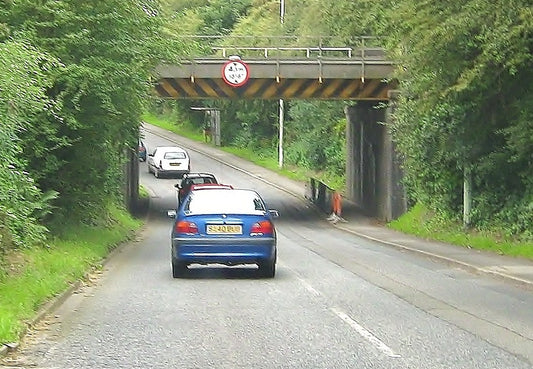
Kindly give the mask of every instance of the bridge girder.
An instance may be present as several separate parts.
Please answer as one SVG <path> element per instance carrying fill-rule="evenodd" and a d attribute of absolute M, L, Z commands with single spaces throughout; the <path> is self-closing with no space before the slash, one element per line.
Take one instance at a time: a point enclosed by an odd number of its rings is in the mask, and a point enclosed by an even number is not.
<path fill-rule="evenodd" d="M 388 100 L 388 91 L 395 88 L 393 83 L 375 79 L 366 80 L 364 84 L 361 80 L 347 79 L 323 79 L 323 81 L 307 79 L 280 79 L 279 82 L 273 79 L 250 79 L 244 86 L 235 88 L 228 85 L 221 79 L 207 79 L 203 78 L 197 79 L 164 78 L 159 80 L 156 90 L 160 97 L 175 99 L 216 99 L 220 98 L 233 99 L 316 99 L 339 100 Z"/>
<path fill-rule="evenodd" d="M 222 68 L 227 59 L 200 59 L 175 65 L 161 65 L 156 68 L 157 83 L 155 89 L 158 95 L 165 98 L 180 99 L 215 99 L 219 98 L 234 99 L 320 99 L 335 100 L 388 100 L 388 91 L 397 88 L 395 79 L 390 79 L 393 72 L 393 64 L 385 60 L 342 60 L 336 59 L 246 60 L 250 70 L 249 81 L 242 87 L 233 87 L 225 83 L 222 77 Z"/>

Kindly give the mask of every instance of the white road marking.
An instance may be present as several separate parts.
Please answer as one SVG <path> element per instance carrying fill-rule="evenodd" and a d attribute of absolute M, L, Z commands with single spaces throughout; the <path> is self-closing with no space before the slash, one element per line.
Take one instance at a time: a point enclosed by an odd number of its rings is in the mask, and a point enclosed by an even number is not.
<path fill-rule="evenodd" d="M 321 296 L 321 293 L 304 280 L 299 277 L 298 278 L 305 288 L 314 295 L 317 296 Z"/>
<path fill-rule="evenodd" d="M 302 284 L 306 290 L 312 294 L 317 297 L 322 296 L 322 294 L 301 277 L 294 269 L 278 260 L 278 265 L 283 265 L 283 267 L 290 270 Z"/>
<path fill-rule="evenodd" d="M 338 317 L 354 329 L 361 336 L 368 341 L 381 352 L 389 357 L 396 358 L 400 358 L 401 356 L 393 351 L 393 350 L 375 336 L 369 331 L 358 323 L 345 313 L 338 308 L 332 307 L 329 309 Z M 308 291 L 312 294 L 318 297 L 322 296 L 322 293 L 316 289 L 309 283 L 298 274 L 298 273 L 288 266 L 283 266 L 289 269 L 294 273 L 296 277 L 304 287 Z"/>
<path fill-rule="evenodd" d="M 396 353 L 384 343 L 375 336 L 369 331 L 363 327 L 345 313 L 340 310 L 336 308 L 330 308 L 331 311 L 350 326 L 355 329 L 358 334 L 359 334 L 373 345 L 380 351 L 389 357 L 393 357 L 397 358 L 402 357 Z"/>

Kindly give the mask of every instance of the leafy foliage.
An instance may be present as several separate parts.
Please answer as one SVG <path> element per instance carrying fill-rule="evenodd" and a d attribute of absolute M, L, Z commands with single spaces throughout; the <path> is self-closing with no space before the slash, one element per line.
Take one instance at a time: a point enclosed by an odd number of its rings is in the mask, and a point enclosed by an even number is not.
<path fill-rule="evenodd" d="M 28 163 L 21 154 L 23 143 L 19 137 L 30 126 L 32 119 L 41 112 L 51 108 L 51 103 L 47 98 L 45 93 L 50 84 L 50 80 L 46 77 L 45 70 L 59 66 L 52 58 L 23 42 L 8 41 L 0 44 L 0 141 L 2 145 L 0 152 L 0 254 L 10 248 L 33 244 L 44 241 L 47 230 L 39 224 L 39 220 L 48 212 L 50 200 L 54 197 L 52 192 L 45 197 L 36 185 L 34 179 L 27 170 Z"/>
<path fill-rule="evenodd" d="M 344 103 L 319 101 L 291 101 L 290 106 L 290 116 L 286 123 L 287 131 L 285 145 L 285 152 L 288 163 L 311 169 L 328 172 L 341 177 L 345 171 L 345 137 L 346 119 L 343 112 Z"/>
<path fill-rule="evenodd" d="M 412 202 L 422 202 L 442 215 L 452 219 L 461 217 L 463 176 L 464 170 L 472 170 L 474 182 L 474 222 L 480 226 L 505 228 L 511 233 L 531 236 L 533 148 L 532 110 L 533 10 L 527 0 L 479 0 L 438 2 L 429 0 L 372 1 L 368 0 L 339 0 L 326 5 L 318 0 L 303 0 L 297 5 L 287 4 L 284 24 L 279 23 L 279 1 L 257 1 L 238 21 L 231 32 L 224 31 L 226 45 L 234 45 L 241 36 L 292 36 L 290 43 L 303 43 L 310 35 L 328 37 L 329 42 L 353 43 L 357 36 L 368 35 L 379 37 L 365 42 L 385 46 L 391 58 L 398 62 L 397 77 L 401 82 L 401 95 L 392 132 L 404 162 L 405 180 Z M 286 159 L 299 165 L 336 168 L 335 172 L 342 172 L 343 164 L 325 162 L 324 157 L 334 157 L 343 141 L 332 129 L 343 119 L 339 110 L 336 115 L 320 116 L 323 105 L 306 102 L 293 102 L 287 110 L 286 139 L 290 143 L 285 151 Z M 274 114 L 259 114 L 260 106 L 231 102 L 231 110 L 247 113 L 227 113 L 232 124 L 249 127 L 246 117 L 255 119 L 262 126 L 273 127 Z M 256 144 L 252 134 L 244 129 L 238 143 Z M 255 38 L 251 43 L 256 46 L 266 41 Z M 327 134 L 331 140 L 319 140 Z M 271 148 L 275 147 L 273 134 Z"/>
<path fill-rule="evenodd" d="M 42 224 L 60 224 L 66 219 L 92 224 L 106 219 L 106 211 L 109 202 L 122 202 L 123 168 L 130 148 L 136 147 L 141 115 L 151 89 L 150 74 L 158 60 L 175 60 L 180 43 L 163 39 L 161 31 L 163 22 L 157 0 L 111 1 L 77 1 L 72 0 L 40 1 L 21 0 L 17 1 L 4 1 L 0 14 L 0 45 L 3 49 L 0 70 L 1 136 L 7 145 L 0 175 L 6 200 L 2 202 L 2 222 L 10 227 L 10 233 L 1 232 L 12 238 L 11 244 L 21 244 L 24 238 L 44 234 Z M 38 231 L 27 230 L 32 224 Z"/>
<path fill-rule="evenodd" d="M 29 158 L 30 170 L 35 176 L 43 190 L 55 190 L 60 192 L 57 215 L 68 209 L 68 216 L 90 221 L 97 219 L 106 206 L 108 199 L 118 195 L 122 181 L 121 167 L 125 159 L 125 151 L 136 144 L 140 116 L 149 87 L 148 81 L 149 73 L 154 64 L 158 43 L 159 22 L 156 17 L 157 9 L 154 3 L 147 1 L 109 1 L 101 2 L 64 0 L 36 3 L 29 1 L 21 1 L 10 4 L 7 21 L 15 36 L 29 40 L 37 47 L 61 60 L 64 67 L 52 73 L 53 83 L 47 91 L 48 96 L 57 103 L 58 110 L 51 114 L 43 112 L 21 136 L 24 143 L 24 154 Z"/>
<path fill-rule="evenodd" d="M 465 168 L 472 168 L 475 178 L 475 221 L 482 226 L 497 222 L 512 225 L 513 233 L 531 232 L 531 192 L 533 131 L 531 127 L 533 62 L 532 11 L 527 1 L 498 1 L 490 4 L 483 0 L 440 2 L 404 0 L 398 3 L 398 7 L 390 12 L 390 20 L 383 30 L 388 36 L 388 49 L 396 51 L 395 57 L 402 63 L 398 76 L 402 82 L 403 95 L 394 129 L 396 139 L 404 155 L 408 178 L 413 195 L 432 207 L 450 215 L 458 214 L 462 187 L 462 173 Z"/>

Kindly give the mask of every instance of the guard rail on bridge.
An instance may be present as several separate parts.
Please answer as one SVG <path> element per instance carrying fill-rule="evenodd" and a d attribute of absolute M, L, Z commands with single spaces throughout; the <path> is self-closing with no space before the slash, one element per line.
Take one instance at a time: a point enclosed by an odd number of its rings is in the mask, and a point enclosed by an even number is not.
<path fill-rule="evenodd" d="M 385 59 L 384 53 L 382 48 L 378 47 L 326 47 L 322 46 L 306 47 L 273 47 L 269 46 L 261 47 L 216 46 L 210 48 L 216 52 L 220 52 L 224 58 L 234 55 L 240 55 L 249 51 L 257 53 L 259 50 L 264 58 L 277 58 L 290 56 L 291 57 L 296 57 L 303 53 L 305 58 L 320 57 L 338 57 L 351 59 L 352 58 L 358 58 L 363 60 L 366 58 L 372 59 L 373 58 Z"/>

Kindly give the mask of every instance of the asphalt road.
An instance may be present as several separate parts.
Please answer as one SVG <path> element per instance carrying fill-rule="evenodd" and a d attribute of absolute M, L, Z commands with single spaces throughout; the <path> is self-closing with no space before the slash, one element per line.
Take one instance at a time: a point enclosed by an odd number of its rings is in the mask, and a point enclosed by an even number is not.
<path fill-rule="evenodd" d="M 435 260 L 361 238 L 336 228 L 301 198 L 268 183 L 272 178 L 260 178 L 255 172 L 238 170 L 237 162 L 225 154 L 213 159 L 190 149 L 192 170 L 213 172 L 222 183 L 255 189 L 262 194 L 270 208 L 278 209 L 281 216 L 276 219 L 278 234 L 278 267 L 275 279 L 259 279 L 254 267 L 194 267 L 185 279 L 172 279 L 170 267 L 170 220 L 165 211 L 175 206 L 174 179 L 157 179 L 147 173 L 146 164 L 141 163 L 141 182 L 150 192 L 151 204 L 146 226 L 138 240 L 121 248 L 92 279 L 52 312 L 30 333 L 18 352 L 5 358 L 3 367 L 32 368 L 380 368 L 455 368 L 533 369 L 533 296 L 532 291 L 486 275 L 479 275 Z M 168 139 L 147 132 L 145 142 L 149 150 L 156 145 L 169 144 Z"/>

